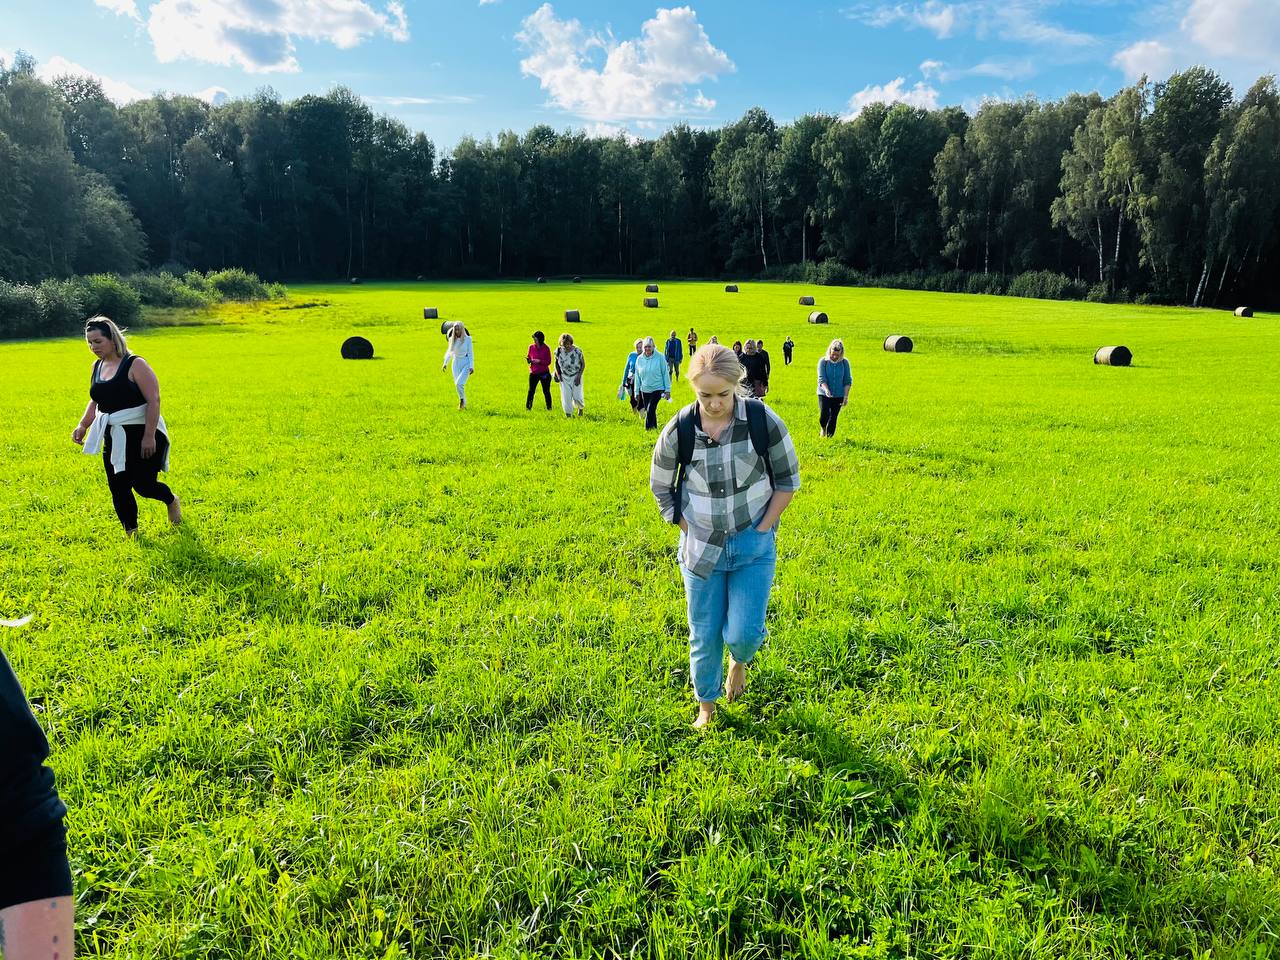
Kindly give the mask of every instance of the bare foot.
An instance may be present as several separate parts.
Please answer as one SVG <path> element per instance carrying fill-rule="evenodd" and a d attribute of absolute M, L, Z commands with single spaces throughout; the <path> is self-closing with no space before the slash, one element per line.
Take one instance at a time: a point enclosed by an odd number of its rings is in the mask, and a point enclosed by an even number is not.
<path fill-rule="evenodd" d="M 692 725 L 694 729 L 702 729 L 709 725 L 714 716 L 716 706 L 714 702 L 700 702 L 698 715 Z"/>
<path fill-rule="evenodd" d="M 175 494 L 173 501 L 167 505 L 167 511 L 169 522 L 173 525 L 179 525 L 182 520 L 181 502 Z"/>
<path fill-rule="evenodd" d="M 731 655 L 729 669 L 725 684 L 726 701 L 732 703 L 744 692 L 746 684 L 746 664 L 738 662 Z"/>

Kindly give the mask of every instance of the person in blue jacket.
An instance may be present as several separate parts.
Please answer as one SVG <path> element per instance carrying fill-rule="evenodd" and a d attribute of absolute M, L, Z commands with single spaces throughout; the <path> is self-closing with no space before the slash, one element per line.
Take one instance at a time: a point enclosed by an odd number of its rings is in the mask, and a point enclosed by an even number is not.
<path fill-rule="evenodd" d="M 817 368 L 817 390 L 820 409 L 820 426 L 821 436 L 829 438 L 834 436 L 839 415 L 848 400 L 852 384 L 851 366 L 844 354 L 843 340 L 835 339 L 830 343 L 826 355 L 819 360 Z"/>
<path fill-rule="evenodd" d="M 679 380 L 680 365 L 683 359 L 683 344 L 676 331 L 672 330 L 666 343 L 664 352 L 669 372 L 675 382 Z"/>

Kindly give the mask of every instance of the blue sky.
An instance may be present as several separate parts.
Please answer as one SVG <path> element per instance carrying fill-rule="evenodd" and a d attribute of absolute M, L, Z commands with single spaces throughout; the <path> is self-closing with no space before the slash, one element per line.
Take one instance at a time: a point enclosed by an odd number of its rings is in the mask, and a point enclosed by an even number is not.
<path fill-rule="evenodd" d="M 505 129 L 526 130 L 535 123 L 649 137 L 682 120 L 697 126 L 720 126 L 758 104 L 782 123 L 808 111 L 850 115 L 875 99 L 974 109 L 986 98 L 1059 97 L 1073 90 L 1110 94 L 1145 71 L 1160 80 L 1176 69 L 1204 62 L 1243 90 L 1261 74 L 1280 71 L 1280 0 L 837 0 L 693 0 L 683 6 L 621 0 L 605 3 L 574 0 L 71 0 L 0 0 L 0 58 L 22 49 L 37 58 L 42 75 L 83 71 L 101 77 L 110 96 L 121 102 L 158 91 L 241 98 L 269 85 L 287 99 L 344 85 L 448 150 L 465 133 L 482 138 Z"/>

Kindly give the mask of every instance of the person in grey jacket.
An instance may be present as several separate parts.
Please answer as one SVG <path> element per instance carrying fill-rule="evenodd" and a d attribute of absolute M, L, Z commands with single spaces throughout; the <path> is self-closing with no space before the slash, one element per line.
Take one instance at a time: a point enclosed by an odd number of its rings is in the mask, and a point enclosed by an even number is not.
<path fill-rule="evenodd" d="M 840 412 L 847 403 L 852 384 L 851 366 L 844 354 L 843 340 L 835 339 L 830 343 L 826 355 L 819 360 L 817 368 L 817 389 L 820 411 L 819 419 L 821 436 L 829 438 L 834 436 Z"/>

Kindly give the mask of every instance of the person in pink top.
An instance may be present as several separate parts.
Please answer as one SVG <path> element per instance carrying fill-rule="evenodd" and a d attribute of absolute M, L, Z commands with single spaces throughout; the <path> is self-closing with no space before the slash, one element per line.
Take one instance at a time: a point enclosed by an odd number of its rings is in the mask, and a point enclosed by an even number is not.
<path fill-rule="evenodd" d="M 527 353 L 527 362 L 529 366 L 529 380 L 526 409 L 532 410 L 535 393 L 539 383 L 541 385 L 548 411 L 552 406 L 550 387 L 552 376 L 550 370 L 552 355 L 550 348 L 545 344 L 545 337 L 542 331 L 535 331 L 532 335 L 534 341 L 529 347 Z"/>

